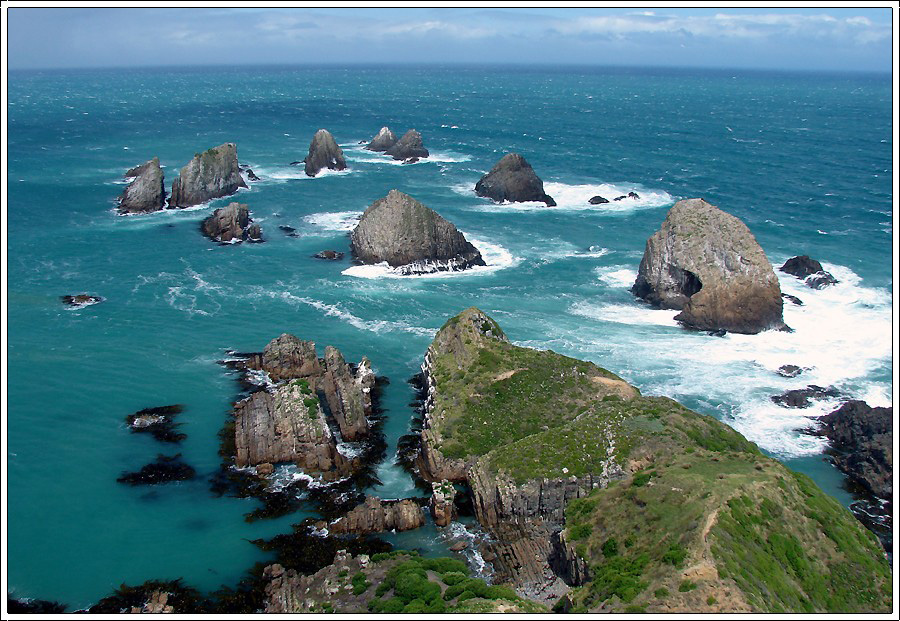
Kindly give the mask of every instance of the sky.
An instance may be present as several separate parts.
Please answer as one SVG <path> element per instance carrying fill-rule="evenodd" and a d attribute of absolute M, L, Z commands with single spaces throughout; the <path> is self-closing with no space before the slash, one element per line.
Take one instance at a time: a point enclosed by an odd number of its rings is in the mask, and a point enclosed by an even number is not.
<path fill-rule="evenodd" d="M 12 2 L 7 14 L 9 69 L 274 64 L 447 63 L 534 64 L 712 67 L 758 69 L 861 71 L 892 71 L 892 16 L 890 8 L 641 8 L 639 4 L 626 8 L 301 8 L 27 8 Z"/>

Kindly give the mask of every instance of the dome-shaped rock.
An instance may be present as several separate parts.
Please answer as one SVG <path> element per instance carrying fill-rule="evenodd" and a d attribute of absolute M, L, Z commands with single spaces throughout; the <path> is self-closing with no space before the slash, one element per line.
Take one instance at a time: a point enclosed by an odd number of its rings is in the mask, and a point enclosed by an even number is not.
<path fill-rule="evenodd" d="M 554 199 L 545 193 L 542 180 L 536 175 L 532 167 L 520 154 L 510 153 L 501 158 L 493 168 L 476 183 L 475 190 L 477 195 L 490 198 L 497 202 L 543 202 L 550 206 L 556 206 Z"/>

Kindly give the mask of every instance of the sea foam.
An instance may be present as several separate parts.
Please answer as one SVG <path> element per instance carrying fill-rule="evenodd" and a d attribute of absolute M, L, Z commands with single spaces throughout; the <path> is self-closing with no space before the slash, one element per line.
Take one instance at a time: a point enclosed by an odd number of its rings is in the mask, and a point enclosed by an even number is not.
<path fill-rule="evenodd" d="M 647 189 L 640 185 L 624 183 L 572 184 L 557 182 L 544 182 L 544 191 L 557 202 L 556 207 L 549 207 L 541 202 L 506 202 L 498 204 L 484 198 L 478 199 L 485 201 L 470 208 L 479 211 L 498 212 L 521 212 L 555 210 L 576 211 L 589 211 L 608 214 L 627 214 L 639 210 L 657 208 L 672 204 L 675 200 L 670 194 L 662 190 Z M 453 192 L 469 197 L 476 197 L 474 190 L 474 183 L 452 185 Z M 588 201 L 595 196 L 601 196 L 607 199 L 608 203 L 592 205 Z M 618 201 L 613 199 L 624 196 L 633 191 L 639 195 L 639 199 L 625 198 Z"/>

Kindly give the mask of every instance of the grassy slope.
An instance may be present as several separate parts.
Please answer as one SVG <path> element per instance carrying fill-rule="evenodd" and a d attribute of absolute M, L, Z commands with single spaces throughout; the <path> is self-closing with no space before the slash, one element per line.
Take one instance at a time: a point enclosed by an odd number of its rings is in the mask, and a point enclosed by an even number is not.
<path fill-rule="evenodd" d="M 805 477 L 762 455 L 754 444 L 718 420 L 693 412 L 667 398 L 627 397 L 618 384 L 596 380 L 620 378 L 590 363 L 516 346 L 480 333 L 503 334 L 495 323 L 476 325 L 466 321 L 471 309 L 449 321 L 436 339 L 437 358 L 434 373 L 438 388 L 435 404 L 445 453 L 452 457 L 482 456 L 490 472 L 521 482 L 536 478 L 557 478 L 594 472 L 610 455 L 633 476 L 569 504 L 565 535 L 592 567 L 592 582 L 571 594 L 578 609 L 698 611 L 882 611 L 890 609 L 890 571 L 876 540 L 852 515 Z"/>

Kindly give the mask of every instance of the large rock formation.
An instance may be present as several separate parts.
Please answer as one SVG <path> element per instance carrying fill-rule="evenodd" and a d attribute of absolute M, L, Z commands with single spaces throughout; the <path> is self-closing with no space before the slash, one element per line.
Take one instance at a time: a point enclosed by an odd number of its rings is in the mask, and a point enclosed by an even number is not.
<path fill-rule="evenodd" d="M 682 310 L 675 318 L 689 327 L 701 330 L 726 330 L 732 332 L 752 334 L 765 330 L 785 328 L 782 316 L 783 303 L 778 280 L 764 252 L 744 223 L 701 199 L 690 199 L 677 202 L 670 210 L 661 228 L 649 238 L 632 293 L 661 308 Z"/>
<path fill-rule="evenodd" d="M 340 452 L 340 443 L 366 440 L 370 433 L 369 417 L 373 414 L 373 390 L 377 380 L 366 357 L 357 365 L 347 364 L 338 349 L 328 346 L 323 359 L 317 357 L 314 343 L 301 340 L 291 334 L 283 334 L 269 343 L 262 353 L 247 354 L 235 364 L 240 369 L 263 372 L 273 384 L 236 405 L 234 411 L 235 462 L 238 467 L 265 465 L 281 463 L 294 463 L 306 470 L 340 476 L 347 474 L 358 465 Z"/>
<path fill-rule="evenodd" d="M 456 490 L 452 483 L 446 480 L 432 482 L 432 495 L 429 501 L 429 509 L 436 526 L 443 527 L 449 525 L 455 516 L 455 504 Z"/>
<path fill-rule="evenodd" d="M 328 533 L 334 535 L 353 534 L 362 535 L 394 531 L 404 531 L 416 529 L 424 525 L 425 520 L 420 501 L 413 499 L 391 500 L 384 501 L 376 497 L 368 496 L 364 502 L 351 510 L 341 517 L 327 525 Z"/>
<path fill-rule="evenodd" d="M 492 169 L 477 182 L 475 189 L 477 195 L 490 198 L 497 202 L 543 202 L 550 206 L 556 206 L 554 199 L 545 193 L 542 180 L 537 176 L 529 163 L 520 155 L 516 153 L 511 153 L 502 157 Z"/>
<path fill-rule="evenodd" d="M 166 195 L 164 181 L 164 175 L 160 167 L 159 158 L 155 157 L 153 159 L 126 172 L 124 177 L 133 179 L 120 196 L 118 206 L 119 212 L 124 214 L 135 213 L 146 213 L 160 210 L 164 208 Z"/>
<path fill-rule="evenodd" d="M 437 271 L 457 271 L 485 263 L 480 253 L 456 228 L 453 224 L 410 196 L 392 189 L 387 196 L 374 202 L 363 214 L 358 224 L 351 233 L 351 250 L 358 261 L 368 264 L 387 263 L 393 267 L 400 267 L 407 273 L 423 273 Z"/>
<path fill-rule="evenodd" d="M 818 419 L 823 425 L 822 433 L 828 437 L 834 454 L 834 463 L 853 480 L 874 495 L 887 500 L 892 500 L 893 442 L 892 408 L 878 407 L 871 407 L 863 401 L 848 401 L 835 411 Z"/>
<path fill-rule="evenodd" d="M 201 227 L 202 232 L 212 239 L 221 242 L 262 241 L 262 234 L 259 224 L 253 224 L 249 214 L 249 209 L 247 205 L 234 202 L 227 206 L 216 210 L 202 222 Z"/>
<path fill-rule="evenodd" d="M 382 127 L 378 133 L 373 139 L 365 148 L 371 151 L 382 152 L 386 151 L 396 144 L 398 140 L 395 134 L 391 131 L 389 127 Z"/>
<path fill-rule="evenodd" d="M 428 158 L 429 152 L 423 145 L 421 134 L 414 129 L 410 129 L 398 140 L 390 147 L 385 150 L 385 154 L 390 156 L 397 160 L 406 160 L 414 158 Z"/>
<path fill-rule="evenodd" d="M 339 171 L 347 168 L 343 153 L 330 132 L 324 129 L 319 129 L 315 134 L 310 144 L 308 155 L 303 161 L 305 165 L 305 172 L 307 176 L 314 177 L 323 169 L 327 169 Z"/>
<path fill-rule="evenodd" d="M 172 208 L 182 208 L 200 204 L 210 200 L 234 194 L 238 189 L 247 187 L 239 168 L 236 145 L 232 143 L 225 143 L 196 155 L 186 166 L 181 169 L 179 177 L 174 180 L 168 206 Z"/>
<path fill-rule="evenodd" d="M 886 610 L 890 600 L 890 574 L 877 543 L 847 511 L 807 479 L 766 456 L 734 430 L 711 417 L 699 415 L 664 397 L 645 397 L 619 377 L 591 363 L 511 344 L 494 320 L 473 307 L 448 320 L 428 349 L 422 371 L 425 394 L 417 471 L 428 481 L 454 480 L 469 486 L 477 520 L 489 532 L 481 552 L 493 566 L 495 583 L 512 583 L 519 593 L 540 601 L 555 602 L 565 593 L 571 606 L 582 612 L 671 611 L 872 610 Z M 791 567 L 814 567 L 825 583 L 804 582 Z M 844 590 L 845 558 L 852 558 L 855 591 Z M 795 561 L 785 564 L 773 542 L 787 542 Z M 834 557 L 835 544 L 853 546 L 848 556 Z"/>

